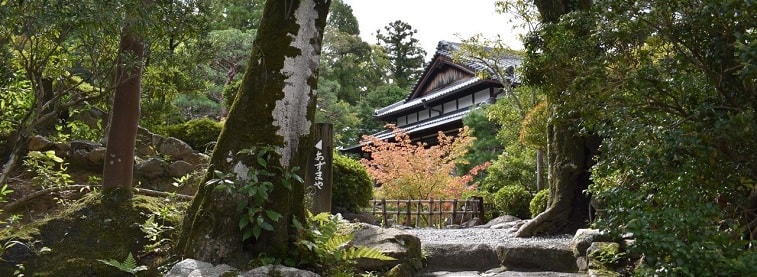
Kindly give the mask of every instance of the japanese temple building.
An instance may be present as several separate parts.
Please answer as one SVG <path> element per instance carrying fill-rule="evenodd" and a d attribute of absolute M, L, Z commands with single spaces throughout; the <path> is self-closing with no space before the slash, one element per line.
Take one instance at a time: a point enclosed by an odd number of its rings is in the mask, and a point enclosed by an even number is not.
<path fill-rule="evenodd" d="M 453 60 L 452 55 L 459 47 L 458 43 L 440 41 L 435 54 L 406 98 L 374 112 L 374 117 L 389 124 L 394 124 L 405 132 L 415 141 L 422 141 L 434 146 L 439 130 L 448 135 L 456 135 L 459 129 L 463 127 L 462 118 L 471 111 L 486 103 L 494 103 L 497 98 L 505 97 L 502 89 L 505 84 L 515 85 L 514 69 L 522 62 L 520 57 L 504 57 L 500 59 L 500 63 L 509 73 L 508 80 L 500 80 L 492 78 L 480 78 L 478 72 L 488 69 L 481 64 L 474 62 L 466 62 L 458 63 Z M 389 129 L 372 135 L 381 139 L 393 139 L 393 134 Z M 349 152 L 360 152 L 360 145 L 342 150 Z"/>

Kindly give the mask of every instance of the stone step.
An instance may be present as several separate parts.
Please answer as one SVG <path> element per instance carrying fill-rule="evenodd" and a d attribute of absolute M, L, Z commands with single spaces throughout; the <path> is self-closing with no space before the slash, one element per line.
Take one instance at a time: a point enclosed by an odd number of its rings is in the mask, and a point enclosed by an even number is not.
<path fill-rule="evenodd" d="M 422 276 L 586 276 L 578 272 L 577 263 L 569 244 L 553 240 L 516 240 L 514 241 L 505 241 L 495 244 L 483 244 L 469 243 L 465 244 L 423 243 L 422 247 L 426 260 L 425 272 L 443 275 L 424 275 Z M 444 275 L 444 272 L 454 272 L 454 275 Z M 488 272 L 500 275 L 480 275 Z M 532 275 L 536 272 L 543 275 Z"/>

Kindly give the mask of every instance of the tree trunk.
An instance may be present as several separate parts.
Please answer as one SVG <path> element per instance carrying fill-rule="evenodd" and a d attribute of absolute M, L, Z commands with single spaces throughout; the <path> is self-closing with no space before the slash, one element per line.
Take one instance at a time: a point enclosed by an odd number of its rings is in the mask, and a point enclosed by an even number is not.
<path fill-rule="evenodd" d="M 116 74 L 115 78 L 116 86 L 112 112 L 107 140 L 106 156 L 103 174 L 103 193 L 118 198 L 117 201 L 125 200 L 130 198 L 133 179 L 134 155 L 137 131 L 140 114 L 140 108 L 142 64 L 144 53 L 144 39 L 134 31 L 131 23 L 127 22 L 123 28 L 119 49 L 119 54 L 116 66 Z"/>
<path fill-rule="evenodd" d="M 572 233 L 586 225 L 590 217 L 589 202 L 590 198 L 585 193 L 590 183 L 589 169 L 593 164 L 592 156 L 597 152 L 600 139 L 595 136 L 581 136 L 574 131 L 569 122 L 553 122 L 549 127 L 549 137 L 548 152 L 550 183 L 550 205 L 547 210 L 520 228 L 517 234 L 518 237 L 528 237 L 540 235 L 548 235 Z"/>
<path fill-rule="evenodd" d="M 241 150 L 255 147 L 270 146 L 275 149 L 277 159 L 272 160 L 268 168 L 279 166 L 285 170 L 292 170 L 297 167 L 296 174 L 303 177 L 312 146 L 315 108 L 315 91 L 323 31 L 330 1 L 322 0 L 288 0 L 284 1 L 267 1 L 244 78 L 212 155 L 209 170 L 188 211 L 176 248 L 180 256 L 215 263 L 224 263 L 240 268 L 246 267 L 249 260 L 263 254 L 269 257 L 284 258 L 294 247 L 297 231 L 292 225 L 293 219 L 304 223 L 304 185 L 295 182 L 290 190 L 283 187 L 281 175 L 271 180 L 274 187 L 262 209 L 279 212 L 284 217 L 274 223 L 274 232 L 263 231 L 260 237 L 243 240 L 243 233 L 238 226 L 242 214 L 236 209 L 241 197 L 223 192 L 214 192 L 214 185 L 204 185 L 209 180 L 213 179 L 215 170 L 227 173 L 234 173 L 237 182 L 247 181 L 247 171 L 261 167 L 255 161 L 236 154 Z"/>
<path fill-rule="evenodd" d="M 584 193 L 591 181 L 589 170 L 593 164 L 592 157 L 598 150 L 600 139 L 595 136 L 583 136 L 578 133 L 574 125 L 577 120 L 573 118 L 552 121 L 549 125 L 548 138 L 548 154 L 550 200 L 548 209 L 520 228 L 517 233 L 516 237 L 526 237 L 567 233 L 574 233 L 576 229 L 586 226 L 590 217 L 589 196 Z M 591 6 L 592 0 L 533 0 L 542 17 L 542 22 L 546 24 L 557 22 L 563 14 L 580 9 L 587 9 Z M 549 110 L 552 114 L 549 118 L 563 118 L 568 114 L 556 106 Z M 561 92 L 553 92 L 548 98 L 548 103 L 561 103 Z"/>

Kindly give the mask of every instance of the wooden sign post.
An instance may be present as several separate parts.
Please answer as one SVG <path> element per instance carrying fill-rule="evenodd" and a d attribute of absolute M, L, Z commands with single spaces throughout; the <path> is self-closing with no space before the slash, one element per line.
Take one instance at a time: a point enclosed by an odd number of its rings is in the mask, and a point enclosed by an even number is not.
<path fill-rule="evenodd" d="M 305 197 L 311 201 L 309 209 L 314 215 L 323 212 L 331 212 L 332 187 L 333 143 L 333 125 L 326 123 L 316 123 L 315 134 L 315 143 L 309 164 L 307 181 L 305 189 Z"/>

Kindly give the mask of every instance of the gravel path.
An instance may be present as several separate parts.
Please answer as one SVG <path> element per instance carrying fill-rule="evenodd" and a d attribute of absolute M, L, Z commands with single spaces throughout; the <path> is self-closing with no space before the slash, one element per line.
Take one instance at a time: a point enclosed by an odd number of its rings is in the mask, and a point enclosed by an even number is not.
<path fill-rule="evenodd" d="M 565 235 L 549 237 L 521 238 L 514 237 L 514 233 L 509 229 L 468 228 L 460 229 L 442 229 L 423 228 L 419 229 L 407 229 L 406 231 L 418 237 L 423 244 L 429 243 L 434 244 L 486 244 L 490 245 L 507 244 L 549 243 L 558 244 L 569 244 L 572 238 L 572 235 Z"/>

